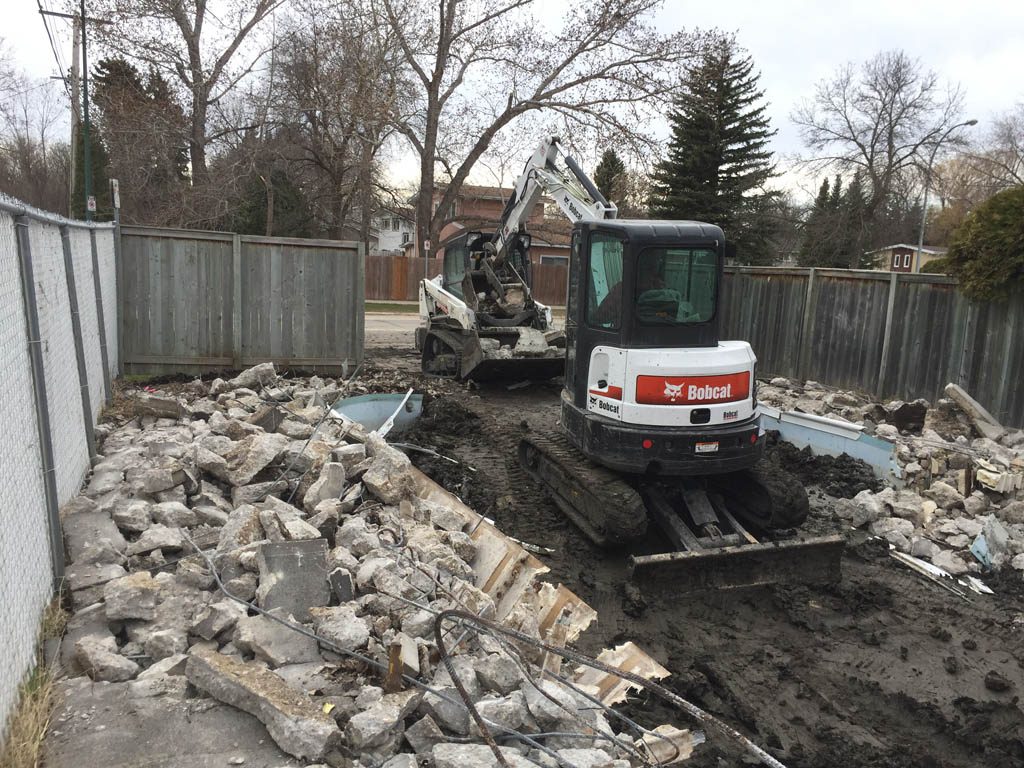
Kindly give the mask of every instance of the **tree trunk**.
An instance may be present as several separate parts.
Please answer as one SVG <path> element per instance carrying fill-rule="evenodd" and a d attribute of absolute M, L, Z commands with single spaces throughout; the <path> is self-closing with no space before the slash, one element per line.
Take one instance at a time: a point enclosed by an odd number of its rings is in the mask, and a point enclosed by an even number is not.
<path fill-rule="evenodd" d="M 191 133 L 189 144 L 189 148 L 193 186 L 203 185 L 208 179 L 208 172 L 206 156 L 206 135 L 207 103 L 205 90 L 200 87 L 194 87 L 192 95 L 192 110 Z"/>

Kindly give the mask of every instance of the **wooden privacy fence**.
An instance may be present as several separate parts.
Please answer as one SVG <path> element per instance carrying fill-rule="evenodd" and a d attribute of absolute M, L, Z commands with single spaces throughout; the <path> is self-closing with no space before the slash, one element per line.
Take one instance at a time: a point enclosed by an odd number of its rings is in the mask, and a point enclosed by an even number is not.
<path fill-rule="evenodd" d="M 431 278 L 436 277 L 442 271 L 442 259 L 431 258 L 425 272 L 423 259 L 392 256 L 368 256 L 366 260 L 366 299 L 380 301 L 418 301 L 419 282 L 425 275 Z M 535 297 L 543 303 L 556 306 L 564 306 L 566 295 L 567 267 L 560 265 L 538 264 L 533 266 L 532 284 Z"/>
<path fill-rule="evenodd" d="M 885 398 L 936 400 L 948 382 L 959 383 L 1007 426 L 1024 427 L 1024 296 L 1018 294 L 1005 303 L 972 303 L 957 290 L 956 280 L 945 276 L 867 271 L 736 267 L 728 270 L 723 287 L 723 337 L 749 340 L 757 355 L 760 374 L 815 380 L 831 386 L 857 389 Z"/>
<path fill-rule="evenodd" d="M 282 366 L 344 374 L 360 362 L 363 354 L 364 256 L 361 245 L 356 242 L 244 236 L 229 233 L 123 226 L 121 230 L 119 280 L 123 290 L 120 319 L 124 372 L 154 374 L 238 368 L 268 360 Z"/>

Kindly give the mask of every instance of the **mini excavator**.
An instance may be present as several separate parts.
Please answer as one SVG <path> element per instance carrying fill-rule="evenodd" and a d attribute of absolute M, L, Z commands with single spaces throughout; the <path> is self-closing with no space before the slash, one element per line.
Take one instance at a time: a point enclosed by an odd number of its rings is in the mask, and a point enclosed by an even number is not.
<path fill-rule="evenodd" d="M 654 520 L 674 549 L 630 556 L 633 577 L 654 579 L 676 591 L 731 588 L 773 583 L 838 581 L 843 542 L 842 536 L 808 537 L 799 531 L 810 510 L 806 492 L 796 478 L 764 458 L 766 439 L 757 402 L 756 358 L 748 342 L 719 339 L 726 239 L 720 227 L 702 222 L 618 219 L 615 208 L 553 136 L 542 142 L 517 182 L 497 231 L 489 237 L 474 232 L 460 247 L 445 250 L 444 276 L 421 283 L 420 302 L 424 325 L 417 335 L 425 372 L 474 379 L 482 373 L 527 378 L 564 374 L 560 424 L 554 431 L 525 433 L 518 447 L 520 463 L 569 518 L 598 546 L 621 547 L 647 539 L 648 520 Z M 552 198 L 573 222 L 564 333 L 552 329 L 550 309 L 532 300 L 529 288 L 529 237 L 524 224 L 542 194 Z"/>

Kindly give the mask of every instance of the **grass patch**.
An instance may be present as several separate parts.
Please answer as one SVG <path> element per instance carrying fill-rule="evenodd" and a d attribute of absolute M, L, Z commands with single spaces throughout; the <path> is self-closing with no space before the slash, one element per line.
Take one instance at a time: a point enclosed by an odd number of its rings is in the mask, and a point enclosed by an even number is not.
<path fill-rule="evenodd" d="M 13 711 L 7 724 L 7 735 L 0 751 L 0 765 L 4 768 L 40 768 L 43 764 L 43 750 L 45 738 L 56 700 L 54 671 L 45 663 L 40 645 L 36 660 L 36 665 L 19 688 L 17 705 Z M 67 621 L 67 613 L 61 605 L 59 595 L 46 606 L 40 625 L 40 635 L 42 640 L 58 637 L 63 634 Z"/>
<path fill-rule="evenodd" d="M 8 733 L 0 757 L 0 766 L 7 768 L 39 768 L 42 764 L 44 740 L 56 698 L 52 671 L 40 659 L 38 664 L 19 689 L 19 701 L 8 723 Z"/>
<path fill-rule="evenodd" d="M 365 302 L 365 311 L 373 313 L 403 313 L 418 314 L 419 310 L 418 303 L 409 303 L 411 304 L 388 302 Z"/>

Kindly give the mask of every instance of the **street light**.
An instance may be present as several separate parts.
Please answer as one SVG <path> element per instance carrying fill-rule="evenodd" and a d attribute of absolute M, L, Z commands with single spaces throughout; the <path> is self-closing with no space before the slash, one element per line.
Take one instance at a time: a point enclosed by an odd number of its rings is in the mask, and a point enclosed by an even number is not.
<path fill-rule="evenodd" d="M 927 214 L 928 195 L 933 164 L 937 152 L 940 146 L 951 133 L 958 128 L 974 126 L 979 122 L 975 119 L 971 119 L 950 127 L 935 144 L 931 153 L 925 176 L 925 184 L 922 205 L 922 215 L 914 266 L 913 271 L 918 272 L 920 268 Z"/>

